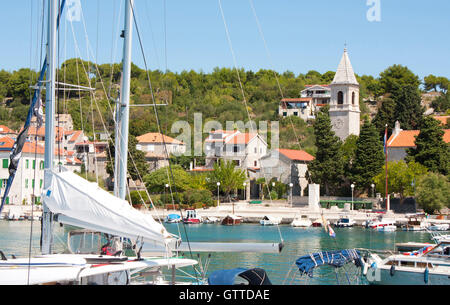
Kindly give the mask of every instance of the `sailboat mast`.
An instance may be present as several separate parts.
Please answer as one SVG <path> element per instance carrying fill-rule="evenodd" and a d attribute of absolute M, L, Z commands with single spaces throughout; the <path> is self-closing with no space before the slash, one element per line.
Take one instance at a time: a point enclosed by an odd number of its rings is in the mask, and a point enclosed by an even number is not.
<path fill-rule="evenodd" d="M 47 62 L 46 93 L 45 116 L 45 143 L 44 166 L 45 171 L 52 170 L 53 165 L 55 142 L 55 99 L 56 63 L 57 31 L 58 1 L 56 0 L 48 0 L 48 25 Z M 44 197 L 43 204 L 43 214 L 42 239 L 41 250 L 43 254 L 51 254 L 52 236 L 52 214 L 46 206 Z M 48 188 L 48 181 L 44 178 L 44 188 Z"/>
<path fill-rule="evenodd" d="M 131 0 L 125 0 L 125 18 L 124 37 L 122 77 L 122 81 L 120 95 L 120 100 L 118 110 L 118 124 L 120 130 L 118 136 L 116 133 L 116 143 L 118 142 L 118 147 L 119 155 L 116 154 L 115 160 L 118 162 L 118 169 L 117 176 L 118 198 L 125 199 L 126 194 L 128 143 L 129 106 L 130 94 L 131 57 L 132 35 L 132 7 L 135 1 Z"/>

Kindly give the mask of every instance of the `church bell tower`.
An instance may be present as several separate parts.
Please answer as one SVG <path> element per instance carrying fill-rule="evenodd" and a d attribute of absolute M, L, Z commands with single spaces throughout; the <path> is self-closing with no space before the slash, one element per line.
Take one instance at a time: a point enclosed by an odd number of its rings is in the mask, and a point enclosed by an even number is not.
<path fill-rule="evenodd" d="M 333 130 L 339 138 L 343 141 L 351 134 L 359 136 L 360 132 L 360 120 L 359 97 L 359 92 L 360 86 L 356 79 L 346 48 L 345 49 L 342 58 L 334 78 L 330 86 L 331 90 L 330 108 L 329 113 Z"/>

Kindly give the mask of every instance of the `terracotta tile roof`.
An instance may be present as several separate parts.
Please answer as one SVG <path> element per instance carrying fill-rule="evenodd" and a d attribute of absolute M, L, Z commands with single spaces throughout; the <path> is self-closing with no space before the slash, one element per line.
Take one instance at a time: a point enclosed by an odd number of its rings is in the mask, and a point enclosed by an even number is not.
<path fill-rule="evenodd" d="M 74 131 L 70 133 L 65 133 L 68 135 L 69 135 L 73 134 L 70 139 L 69 142 L 77 142 L 75 141 L 80 140 L 79 138 L 82 133 L 82 131 L 81 130 L 78 130 Z"/>
<path fill-rule="evenodd" d="M 285 98 L 280 101 L 282 102 L 310 102 L 312 99 L 312 97 L 307 97 L 305 98 Z"/>
<path fill-rule="evenodd" d="M 418 136 L 420 132 L 419 130 L 401 130 L 397 136 L 393 135 L 389 138 L 388 143 L 388 147 L 415 147 L 415 136 Z M 446 143 L 450 143 L 450 129 L 445 129 L 443 139 Z"/>
<path fill-rule="evenodd" d="M 449 123 L 450 121 L 450 115 L 446 116 L 433 116 L 433 118 L 441 122 L 442 125 L 446 125 L 448 121 Z"/>
<path fill-rule="evenodd" d="M 331 85 L 322 85 L 316 84 L 314 85 L 305 85 L 305 88 L 313 87 L 317 86 L 324 87 L 328 87 Z"/>
<path fill-rule="evenodd" d="M 247 144 L 256 137 L 257 137 L 258 134 L 254 133 L 241 133 L 237 134 L 225 143 L 228 144 Z"/>
<path fill-rule="evenodd" d="M 15 142 L 14 140 L 9 137 L 1 137 L 0 140 L 0 149 L 4 150 L 12 148 Z"/>
<path fill-rule="evenodd" d="M 282 149 L 277 149 L 279 152 L 288 158 L 292 160 L 301 161 L 312 161 L 316 158 L 303 150 Z"/>
<path fill-rule="evenodd" d="M 198 168 L 194 168 L 190 171 L 193 172 L 207 172 L 212 171 L 215 169 L 202 167 L 196 167 Z"/>
<path fill-rule="evenodd" d="M 183 145 L 184 143 L 180 141 L 165 135 L 163 135 L 160 133 L 148 133 L 135 138 L 137 139 L 139 143 L 163 143 L 163 139 L 166 144 L 176 144 Z"/>
<path fill-rule="evenodd" d="M 15 131 L 4 125 L 0 125 L 0 134 L 9 133 L 16 133 Z"/>
<path fill-rule="evenodd" d="M 45 126 L 41 126 L 41 127 L 37 129 L 36 126 L 30 126 L 28 130 L 28 135 L 30 136 L 34 136 L 45 137 Z M 55 127 L 55 138 L 58 140 L 62 140 L 62 138 L 64 134 L 65 133 L 63 128 L 61 127 Z M 20 131 L 20 132 L 23 130 L 23 126 Z"/>

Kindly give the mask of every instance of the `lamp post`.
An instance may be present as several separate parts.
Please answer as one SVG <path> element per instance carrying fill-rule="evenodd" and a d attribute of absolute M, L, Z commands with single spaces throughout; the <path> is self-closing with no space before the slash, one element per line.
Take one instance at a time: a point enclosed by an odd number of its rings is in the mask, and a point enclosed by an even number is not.
<path fill-rule="evenodd" d="M 219 199 L 220 183 L 220 182 L 217 182 L 217 206 L 219 207 L 220 202 Z"/>
<path fill-rule="evenodd" d="M 247 183 L 245 182 L 243 183 L 244 189 L 244 202 L 246 199 L 246 187 Z"/>
<path fill-rule="evenodd" d="M 352 196 L 352 209 L 351 207 L 352 211 L 354 209 L 353 204 L 353 197 L 354 187 L 355 187 L 354 183 L 351 184 Z"/>
<path fill-rule="evenodd" d="M 375 185 L 373 183 L 371 184 L 372 192 L 372 197 L 374 198 L 375 197 L 374 192 Z"/>
<path fill-rule="evenodd" d="M 165 184 L 164 193 L 164 203 L 165 205 L 167 201 L 166 198 L 166 191 L 169 186 L 169 184 Z"/>
<path fill-rule="evenodd" d="M 289 184 L 290 190 L 290 195 L 291 209 L 293 206 L 293 202 L 292 193 L 293 183 L 291 183 Z"/>

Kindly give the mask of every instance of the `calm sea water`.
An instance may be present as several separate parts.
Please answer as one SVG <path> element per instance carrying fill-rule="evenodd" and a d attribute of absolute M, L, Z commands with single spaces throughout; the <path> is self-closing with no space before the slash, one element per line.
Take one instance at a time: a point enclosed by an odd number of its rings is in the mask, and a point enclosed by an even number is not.
<path fill-rule="evenodd" d="M 271 227 L 254 224 L 243 224 L 239 226 L 224 226 L 217 224 L 202 224 L 198 225 L 189 225 L 185 227 L 190 241 L 217 242 L 279 242 L 282 238 L 285 246 L 281 253 L 277 254 L 245 253 L 213 253 L 207 270 L 207 274 L 219 269 L 246 268 L 260 267 L 266 270 L 272 283 L 277 284 L 303 283 L 314 284 L 349 284 L 346 280 L 348 275 L 356 275 L 356 271 L 347 266 L 336 275 L 334 269 L 326 267 L 317 269 L 312 279 L 297 276 L 294 281 L 292 275 L 298 275 L 298 272 L 293 272 L 288 276 L 297 258 L 303 255 L 319 251 L 358 248 L 364 248 L 382 250 L 393 250 L 395 243 L 404 242 L 431 242 L 429 233 L 423 232 L 406 232 L 402 231 L 381 233 L 359 227 L 351 228 L 335 228 L 336 239 L 329 237 L 323 228 L 295 228 L 288 226 Z M 12 253 L 17 257 L 27 257 L 30 247 L 30 232 L 32 229 L 31 248 L 31 254 L 39 254 L 40 222 L 21 221 L 17 222 L 0 221 L 0 249 L 9 257 Z M 55 226 L 55 251 L 63 250 L 66 242 L 63 227 Z M 165 224 L 166 228 L 172 233 L 182 236 L 183 240 L 186 240 L 183 224 Z M 201 255 L 203 264 L 207 256 Z M 197 254 L 193 253 L 194 259 L 198 259 Z M 185 253 L 186 257 L 190 258 L 190 253 Z M 356 283 L 352 277 L 351 284 Z"/>

